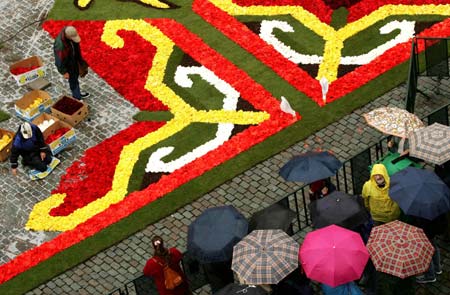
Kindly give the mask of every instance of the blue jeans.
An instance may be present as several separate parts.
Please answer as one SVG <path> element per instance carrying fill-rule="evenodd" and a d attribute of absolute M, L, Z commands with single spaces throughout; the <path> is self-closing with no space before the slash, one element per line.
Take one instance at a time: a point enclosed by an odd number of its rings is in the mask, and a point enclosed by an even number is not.
<path fill-rule="evenodd" d="M 80 74 L 72 72 L 69 72 L 69 83 L 72 94 L 72 96 L 76 99 L 80 100 L 81 98 L 81 93 L 78 79 Z"/>
<path fill-rule="evenodd" d="M 431 241 L 432 244 L 435 250 L 435 252 L 432 258 L 429 269 L 428 270 L 424 275 L 426 278 L 435 278 L 436 276 L 436 271 L 437 271 L 441 270 L 440 259 L 440 250 L 437 244 L 436 239 L 437 238 L 433 238 Z"/>

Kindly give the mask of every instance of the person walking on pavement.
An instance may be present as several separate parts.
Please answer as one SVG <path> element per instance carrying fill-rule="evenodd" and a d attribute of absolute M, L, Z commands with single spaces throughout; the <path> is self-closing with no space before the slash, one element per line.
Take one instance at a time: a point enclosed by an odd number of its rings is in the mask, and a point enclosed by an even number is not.
<path fill-rule="evenodd" d="M 68 79 L 72 95 L 75 99 L 81 100 L 88 97 L 89 93 L 85 92 L 81 92 L 78 79 L 81 74 L 82 78 L 87 72 L 87 62 L 83 59 L 80 48 L 80 43 L 81 39 L 75 27 L 71 26 L 66 26 L 59 33 L 54 42 L 54 50 L 55 64 L 59 73 L 63 75 L 65 79 Z M 82 73 L 79 73 L 81 69 Z"/>
<path fill-rule="evenodd" d="M 175 247 L 168 249 L 164 247 L 164 243 L 162 237 L 156 236 L 152 238 L 152 243 L 154 250 L 154 254 L 147 262 L 143 270 L 144 275 L 154 279 L 159 295 L 184 295 L 191 294 L 186 277 L 180 266 L 180 264 L 182 257 L 182 253 L 177 249 Z M 164 267 L 167 265 L 182 277 L 183 281 L 181 284 L 174 289 L 170 290 L 166 288 L 165 284 Z"/>
<path fill-rule="evenodd" d="M 391 199 L 388 194 L 390 183 L 390 178 L 385 166 L 382 164 L 375 164 L 372 169 L 370 179 L 363 185 L 362 196 L 364 200 L 364 204 L 371 214 L 373 221 L 374 219 L 375 226 L 395 220 L 399 218 L 401 212 L 398 204 Z"/>
<path fill-rule="evenodd" d="M 26 122 L 21 124 L 17 132 L 14 137 L 11 151 L 10 162 L 13 175 L 17 175 L 18 160 L 19 156 L 22 156 L 22 163 L 25 165 L 42 172 L 47 171 L 47 166 L 52 160 L 52 155 L 50 150 L 45 143 L 43 135 L 40 129 L 36 125 Z"/>

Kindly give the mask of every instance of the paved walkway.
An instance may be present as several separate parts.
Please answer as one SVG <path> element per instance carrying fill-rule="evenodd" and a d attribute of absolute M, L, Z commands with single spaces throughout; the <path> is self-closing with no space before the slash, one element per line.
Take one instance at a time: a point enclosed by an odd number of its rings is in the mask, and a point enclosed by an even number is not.
<path fill-rule="evenodd" d="M 26 294 L 105 294 L 140 275 L 145 262 L 151 254 L 150 238 L 154 235 L 160 235 L 164 237 L 168 246 L 175 246 L 182 250 L 186 249 L 187 227 L 205 208 L 226 204 L 232 204 L 248 217 L 254 212 L 260 210 L 299 188 L 299 184 L 284 182 L 278 175 L 279 168 L 292 156 L 316 148 L 331 150 L 342 160 L 346 160 L 380 139 L 382 135 L 365 124 L 361 115 L 374 108 L 387 105 L 402 106 L 406 91 L 405 85 L 401 85 L 362 108 L 357 110 L 313 135 L 233 178 L 192 203 L 182 208 L 173 214 L 98 254 L 86 261 L 33 290 Z M 0 164 L 1 177 L 0 190 L 0 263 L 7 261 L 23 251 L 52 238 L 59 233 L 47 232 L 43 233 L 29 232 L 23 229 L 29 213 L 35 203 L 48 197 L 51 189 L 55 187 L 66 168 L 88 148 L 95 145 L 133 123 L 131 117 L 137 110 L 94 74 L 90 73 L 89 78 L 83 81 L 82 87 L 93 94 L 88 100 L 91 115 L 76 128 L 78 140 L 71 150 L 63 152 L 60 156 L 62 163 L 54 172 L 37 186 L 29 181 L 23 173 L 16 178 L 10 175 L 7 162 Z M 40 55 L 48 66 L 46 73 L 53 86 L 47 89 L 54 98 L 68 90 L 68 86 L 52 66 L 51 49 L 52 40 L 47 34 L 39 31 L 36 23 L 21 31 L 0 49 L 0 98 L 2 102 L 1 108 L 13 114 L 13 103 L 28 90 L 17 86 L 8 73 L 8 65 L 15 60 L 32 55 Z M 52 6 L 53 0 L 12 0 L 0 3 L 3 16 L 0 21 L 0 41 L 4 40 L 32 21 L 44 15 Z M 447 244 L 443 251 L 444 272 L 437 283 L 424 289 L 419 289 L 417 294 L 449 294 L 450 252 Z M 417 109 L 420 114 L 425 114 L 446 102 L 445 98 L 437 98 L 427 102 L 419 96 Z M 0 128 L 15 130 L 20 122 L 14 115 L 10 120 L 0 123 Z M 450 80 L 443 80 L 440 88 L 442 93 L 450 93 Z M 436 83 L 426 80 L 425 87 L 428 91 L 432 91 Z M 299 242 L 310 228 L 306 229 L 298 235 Z M 198 294 L 209 294 L 207 287 Z"/>

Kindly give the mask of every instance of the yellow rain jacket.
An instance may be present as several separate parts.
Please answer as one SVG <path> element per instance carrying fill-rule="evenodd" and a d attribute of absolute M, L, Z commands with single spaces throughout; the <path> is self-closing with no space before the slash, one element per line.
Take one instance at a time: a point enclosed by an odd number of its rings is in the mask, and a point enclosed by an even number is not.
<path fill-rule="evenodd" d="M 385 223 L 398 219 L 400 215 L 400 209 L 396 202 L 393 201 L 388 195 L 390 183 L 390 178 L 386 169 L 384 165 L 380 164 L 375 164 L 372 169 L 371 173 L 370 180 L 366 181 L 363 187 L 362 194 L 366 208 L 368 208 L 372 216 L 373 220 Z M 375 174 L 379 174 L 383 176 L 385 180 L 385 185 L 383 188 L 379 188 L 374 178 Z"/>

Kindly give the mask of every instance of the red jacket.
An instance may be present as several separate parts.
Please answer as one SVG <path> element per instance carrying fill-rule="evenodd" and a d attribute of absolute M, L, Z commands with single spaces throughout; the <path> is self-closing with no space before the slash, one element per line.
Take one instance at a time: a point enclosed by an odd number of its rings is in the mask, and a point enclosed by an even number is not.
<path fill-rule="evenodd" d="M 179 295 L 188 294 L 188 286 L 187 282 L 186 277 L 181 269 L 180 264 L 182 257 L 182 253 L 175 248 L 169 248 L 170 257 L 170 261 L 169 266 L 175 271 L 179 273 L 182 277 L 184 282 L 174 290 L 168 290 L 165 288 L 163 268 L 165 261 L 159 257 L 154 256 L 148 260 L 143 270 L 144 275 L 151 277 L 154 279 L 159 295 Z"/>

